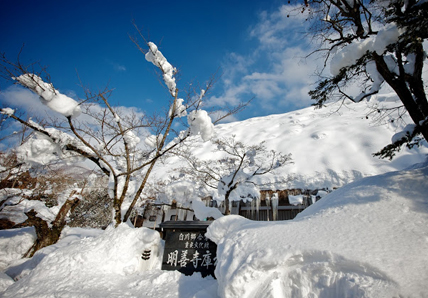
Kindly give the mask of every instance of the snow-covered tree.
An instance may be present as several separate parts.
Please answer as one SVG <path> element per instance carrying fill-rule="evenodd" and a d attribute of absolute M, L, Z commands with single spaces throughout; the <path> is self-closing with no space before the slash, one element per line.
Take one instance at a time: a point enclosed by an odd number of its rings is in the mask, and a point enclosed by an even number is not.
<path fill-rule="evenodd" d="M 423 138 L 428 141 L 428 105 L 426 93 L 427 87 L 423 79 L 423 73 L 427 55 L 424 49 L 428 35 L 428 1 L 422 0 L 297 0 L 301 4 L 297 11 L 307 14 L 307 19 L 310 23 L 309 31 L 320 44 L 320 48 L 315 52 L 324 54 L 325 61 L 324 67 L 329 66 L 331 74 L 320 72 L 320 81 L 315 89 L 310 91 L 310 95 L 316 102 L 316 107 L 321 107 L 327 102 L 333 100 L 349 100 L 353 102 L 358 102 L 377 93 L 383 85 L 387 85 L 394 90 L 401 102 L 395 109 L 391 110 L 376 109 L 376 113 L 381 114 L 396 115 L 400 119 L 403 110 L 407 111 L 413 122 L 403 132 L 392 139 L 392 143 L 375 155 L 392 158 L 402 145 L 412 146 L 419 143 Z M 352 87 L 357 81 L 361 90 L 355 91 Z"/>
<path fill-rule="evenodd" d="M 186 99 L 180 98 L 175 78 L 177 71 L 167 60 L 155 44 L 151 42 L 145 42 L 146 50 L 139 48 L 145 54 L 145 59 L 158 68 L 170 96 L 168 111 L 164 117 L 152 116 L 137 112 L 130 113 L 111 105 L 108 99 L 111 91 L 105 90 L 95 94 L 85 89 L 86 98 L 79 102 L 63 94 L 55 88 L 43 68 L 38 72 L 34 72 L 34 64 L 27 68 L 19 62 L 13 63 L 2 56 L 1 63 L 3 76 L 8 76 L 16 83 L 36 93 L 43 103 L 61 116 L 62 121 L 46 119 L 44 125 L 16 116 L 14 108 L 3 108 L 0 112 L 34 130 L 34 136 L 18 148 L 18 156 L 24 161 L 33 165 L 46 163 L 58 159 L 70 163 L 87 159 L 97 166 L 102 173 L 109 177 L 108 189 L 114 212 L 114 221 L 115 225 L 128 220 L 135 205 L 142 196 L 150 175 L 156 163 L 177 147 L 190 135 L 200 135 L 205 142 L 213 136 L 213 125 L 207 112 L 201 109 L 203 97 L 211 86 L 212 80 L 196 95 L 189 95 Z M 174 135 L 173 125 L 179 118 L 187 116 L 187 128 Z"/>
<path fill-rule="evenodd" d="M 242 142 L 238 141 L 233 136 L 229 138 L 222 138 L 211 140 L 216 146 L 216 153 L 220 153 L 223 156 L 219 159 L 201 160 L 193 155 L 188 150 L 181 154 L 187 162 L 187 166 L 180 169 L 181 175 L 180 179 L 188 179 L 193 181 L 202 189 L 206 188 L 206 194 L 216 193 L 216 198 L 224 202 L 226 215 L 230 214 L 230 202 L 256 198 L 260 196 L 260 190 L 256 181 L 256 177 L 270 173 L 276 169 L 291 162 L 291 154 L 286 155 L 272 150 L 268 150 L 263 143 L 256 145 L 247 145 Z"/>
<path fill-rule="evenodd" d="M 16 159 L 11 158 L 6 165 L 9 170 L 2 180 L 0 186 L 0 229 L 7 229 L 28 226 L 34 226 L 37 237 L 34 244 L 26 254 L 26 256 L 31 256 L 39 249 L 57 242 L 61 233 L 74 209 L 81 200 L 82 188 L 77 185 L 77 180 L 69 175 L 64 171 L 59 169 L 37 173 L 37 175 L 30 175 L 29 170 L 23 171 Z M 9 153 L 6 157 L 13 157 L 13 153 Z M 4 161 L 4 155 L 0 160 Z"/>

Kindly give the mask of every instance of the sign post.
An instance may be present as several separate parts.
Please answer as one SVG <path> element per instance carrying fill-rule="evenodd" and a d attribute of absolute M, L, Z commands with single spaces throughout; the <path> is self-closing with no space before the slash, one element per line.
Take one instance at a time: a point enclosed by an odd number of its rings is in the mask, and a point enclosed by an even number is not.
<path fill-rule="evenodd" d="M 162 265 L 162 270 L 177 270 L 187 275 L 191 275 L 195 272 L 201 272 L 203 277 L 210 275 L 215 277 L 214 272 L 217 260 L 216 255 L 216 244 L 204 236 L 211 221 L 169 221 L 161 224 L 160 226 L 164 236 L 165 244 Z"/>

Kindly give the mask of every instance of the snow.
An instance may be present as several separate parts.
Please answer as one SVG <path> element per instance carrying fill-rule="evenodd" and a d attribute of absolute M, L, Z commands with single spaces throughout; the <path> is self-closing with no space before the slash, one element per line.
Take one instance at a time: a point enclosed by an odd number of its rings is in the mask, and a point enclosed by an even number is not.
<path fill-rule="evenodd" d="M 175 105 L 174 116 L 179 117 L 183 117 L 187 116 L 187 109 L 185 105 L 183 104 L 184 100 L 183 98 L 178 98 L 175 103 Z M 171 117 L 172 113 L 173 106 L 171 106 L 168 116 Z"/>
<path fill-rule="evenodd" d="M 151 135 L 147 137 L 144 142 L 145 142 L 145 144 L 149 146 L 149 148 L 153 149 L 157 148 L 158 140 L 162 139 L 162 135 L 157 136 L 155 135 Z"/>
<path fill-rule="evenodd" d="M 214 133 L 214 126 L 212 123 L 211 119 L 208 114 L 205 110 L 193 110 L 195 111 L 191 111 L 188 115 L 188 122 L 190 129 L 190 133 L 193 135 L 201 134 L 200 135 L 204 142 L 208 141 L 209 140 L 213 137 Z"/>
<path fill-rule="evenodd" d="M 215 219 L 217 219 L 223 216 L 223 214 L 216 208 L 211 208 L 206 206 L 205 203 L 199 200 L 193 200 L 192 203 L 192 208 L 194 211 L 196 217 L 201 220 L 204 220 L 211 217 Z"/>
<path fill-rule="evenodd" d="M 209 227 L 208 236 L 218 244 L 216 278 L 202 278 L 198 273 L 187 277 L 178 272 L 159 270 L 163 244 L 157 232 L 146 228 L 132 228 L 123 223 L 116 229 L 110 227 L 105 230 L 66 228 L 57 244 L 41 249 L 30 259 L 20 259 L 34 241 L 34 229 L 9 230 L 0 232 L 0 297 L 11 297 L 236 297 L 424 297 L 426 290 L 428 235 L 428 206 L 426 201 L 428 170 L 426 162 L 428 151 L 425 141 L 421 147 L 410 150 L 404 148 L 393 161 L 381 160 L 371 155 L 390 142 L 392 136 L 406 126 L 398 123 L 383 125 L 366 120 L 367 105 L 362 104 L 342 107 L 341 114 L 335 113 L 336 105 L 320 111 L 309 108 L 284 114 L 219 125 L 213 128 L 213 133 L 225 137 L 235 135 L 237 141 L 242 141 L 249 145 L 265 143 L 266 147 L 285 154 L 291 153 L 294 163 L 277 169 L 274 174 L 259 178 L 257 182 L 261 187 L 275 190 L 289 188 L 340 188 L 328 194 L 324 190 L 317 193 L 323 198 L 304 211 L 294 220 L 283 222 L 254 222 L 238 216 L 218 216 L 196 199 L 200 192 L 191 183 L 177 184 L 167 196 L 192 199 L 197 216 L 218 218 Z M 221 157 L 214 144 L 191 136 L 195 154 L 202 159 Z M 367 104 L 389 107 L 397 104 L 391 97 L 376 97 Z M 156 170 L 164 176 L 166 171 L 179 165 L 179 159 L 165 160 L 165 166 Z M 151 250 L 151 259 L 145 262 L 140 258 L 144 250 Z M 274 194 L 270 200 L 272 208 L 278 204 L 278 197 Z M 412 165 L 414 170 L 404 170 Z M 299 202 L 299 196 L 292 201 Z"/>
<path fill-rule="evenodd" d="M 158 232 L 145 228 L 132 228 L 122 223 L 116 229 L 109 227 L 104 231 L 100 230 L 71 228 L 67 228 L 62 234 L 62 239 L 56 244 L 38 251 L 32 259 L 16 260 L 4 273 L 0 274 L 0 297 L 89 297 L 93 298 L 118 297 L 216 297 L 217 282 L 212 278 L 202 279 L 201 275 L 197 275 L 187 277 L 176 271 L 160 271 L 163 248 Z M 141 255 L 144 250 L 151 250 L 150 259 L 146 261 L 141 259 Z M 2 254 L 2 259 L 12 259 L 17 256 L 10 254 L 5 258 Z M 0 242 L 2 252 L 6 242 Z M 9 241 L 18 241 L 12 236 Z M 29 246 L 33 243 L 26 241 Z M 15 283 L 11 277 L 16 278 Z"/>
<path fill-rule="evenodd" d="M 405 137 L 407 136 L 405 135 L 411 135 L 416 127 L 416 125 L 414 124 L 408 124 L 403 130 L 393 135 L 391 139 L 391 142 L 394 143 Z"/>
<path fill-rule="evenodd" d="M 291 205 L 296 205 L 303 204 L 303 195 L 296 195 L 298 196 L 289 195 L 288 198 Z"/>
<path fill-rule="evenodd" d="M 14 110 L 10 108 L 2 108 L 0 111 L 0 113 L 6 115 L 10 116 L 14 114 L 15 110 Z"/>
<path fill-rule="evenodd" d="M 110 227 L 105 230 L 66 228 L 57 244 L 42 249 L 31 259 L 17 259 L 33 243 L 34 231 L 30 228 L 14 231 L 1 231 L 0 236 L 0 256 L 4 271 L 0 276 L 0 294 L 5 297 L 221 297 L 424 297 L 426 290 L 427 263 L 428 235 L 428 205 L 426 201 L 428 170 L 426 162 L 423 167 L 407 171 L 392 172 L 362 179 L 336 190 L 302 212 L 295 220 L 278 222 L 254 222 L 238 216 L 224 216 L 214 221 L 209 228 L 207 236 L 218 244 L 216 280 L 195 275 L 187 277 L 175 271 L 163 271 L 159 269 L 163 245 L 157 232 L 146 228 L 132 228 L 123 223 L 116 229 Z M 151 250 L 151 258 L 147 264 L 141 258 L 141 253 L 147 249 Z"/>
<path fill-rule="evenodd" d="M 76 197 L 82 199 L 79 193 L 80 188 L 71 188 L 61 193 L 57 194 L 58 205 L 48 208 L 45 203 L 39 200 L 30 199 L 26 199 L 26 197 L 31 197 L 32 190 L 22 190 L 6 188 L 0 189 L 0 201 L 4 202 L 0 207 L 1 212 L 0 214 L 0 218 L 5 218 L 17 224 L 24 223 L 27 219 L 25 213 L 31 210 L 37 211 L 37 216 L 47 222 L 49 226 L 53 222 L 61 207 L 67 200 Z M 70 195 L 73 190 L 78 192 L 71 197 Z"/>
<path fill-rule="evenodd" d="M 31 138 L 26 142 L 17 148 L 17 155 L 20 160 L 24 160 L 30 164 L 40 164 L 44 165 L 48 164 L 53 161 L 58 159 L 57 153 L 60 151 L 56 144 L 42 134 L 37 134 L 38 138 Z"/>
<path fill-rule="evenodd" d="M 67 117 L 75 118 L 81 114 L 81 110 L 79 104 L 73 99 L 61 93 L 52 86 L 54 85 L 44 82 L 43 79 L 34 74 L 28 73 L 12 79 L 17 80 L 21 85 L 31 90 L 40 96 L 40 100 L 51 109 Z"/>
<path fill-rule="evenodd" d="M 137 148 L 136 147 L 140 142 L 140 138 L 135 135 L 131 130 L 129 130 L 125 132 L 123 136 L 130 150 Z"/>
<path fill-rule="evenodd" d="M 368 51 L 372 51 L 379 54 L 383 54 L 387 46 L 397 41 L 401 33 L 399 28 L 394 23 L 389 24 L 379 31 L 377 35 L 368 37 L 368 38 L 362 40 L 356 41 L 348 45 L 343 48 L 337 53 L 333 57 L 330 64 L 330 68 L 331 74 L 335 76 L 339 74 L 341 68 L 349 66 L 353 64 L 360 58 Z"/>
<path fill-rule="evenodd" d="M 170 94 L 174 97 L 176 96 L 176 85 L 175 78 L 173 77 L 177 70 L 170 64 L 158 48 L 153 42 L 148 42 L 149 50 L 145 55 L 145 59 L 150 62 L 161 70 L 163 74 L 163 79 L 169 90 Z"/>
<path fill-rule="evenodd" d="M 0 271 L 4 270 L 8 267 L 16 260 L 20 259 L 29 249 L 36 238 L 35 231 L 33 227 L 25 227 L 27 228 L 22 228 L 10 230 L 0 230 Z M 1 281 L 0 283 L 0 292 L 1 290 Z"/>
<path fill-rule="evenodd" d="M 218 264 L 215 272 L 219 284 L 219 297 L 426 297 L 426 284 L 428 255 L 424 253 L 428 248 L 428 232 L 426 228 L 428 221 L 428 205 L 426 201 L 428 170 L 428 166 L 417 170 L 396 172 L 363 179 L 333 192 L 301 213 L 294 221 L 272 222 L 254 222 L 238 216 L 225 216 L 215 221 L 208 229 L 207 236 L 218 244 Z"/>
<path fill-rule="evenodd" d="M 391 138 L 397 133 L 402 131 L 408 123 L 413 123 L 407 115 L 403 116 L 404 124 L 397 121 L 392 123 L 385 119 L 386 124 L 379 123 L 375 117 L 366 119 L 365 115 L 374 109 L 385 107 L 392 108 L 401 104 L 395 97 L 388 95 L 376 95 L 369 101 L 364 101 L 358 104 L 345 105 L 337 112 L 339 105 L 334 104 L 318 111 L 311 107 L 287 113 L 253 118 L 242 121 L 216 125 L 214 129 L 214 136 L 220 136 L 225 139 L 235 136 L 235 140 L 242 142 L 247 146 L 263 144 L 269 149 L 284 154 L 291 154 L 292 162 L 276 169 L 273 173 L 257 177 L 253 180 L 260 189 L 276 190 L 297 188 L 306 189 L 334 189 L 364 177 L 371 176 L 404 169 L 416 163 L 424 162 L 427 158 L 428 150 L 427 142 L 423 142 L 422 146 L 411 150 L 404 147 L 392 161 L 377 158 L 372 155 L 391 143 Z M 228 156 L 219 151 L 216 145 L 211 142 L 204 142 L 196 137 L 191 137 L 189 141 L 192 146 L 192 153 L 200 160 L 222 159 Z M 177 158 L 170 158 L 165 165 L 160 165 L 154 170 L 154 174 L 160 179 L 164 178 L 166 171 L 184 166 L 184 162 Z M 211 193 L 206 195 L 216 195 Z"/>

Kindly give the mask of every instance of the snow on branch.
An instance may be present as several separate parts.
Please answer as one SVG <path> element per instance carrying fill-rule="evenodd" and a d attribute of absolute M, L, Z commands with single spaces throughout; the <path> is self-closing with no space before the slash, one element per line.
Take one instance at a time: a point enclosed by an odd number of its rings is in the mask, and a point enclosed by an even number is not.
<path fill-rule="evenodd" d="M 74 118 L 80 116 L 81 110 L 78 102 L 71 98 L 61 93 L 54 88 L 53 84 L 44 82 L 43 79 L 36 75 L 31 73 L 26 73 L 17 77 L 12 78 L 20 83 L 24 87 L 29 89 L 38 95 L 43 104 L 47 105 L 51 109 L 65 116 Z"/>
<path fill-rule="evenodd" d="M 145 59 L 149 62 L 153 63 L 157 67 L 162 71 L 164 81 L 168 88 L 171 95 L 174 97 L 176 96 L 176 84 L 175 80 L 174 75 L 177 71 L 176 68 L 171 65 L 160 51 L 159 51 L 157 46 L 152 42 L 148 42 L 149 50 L 145 55 Z"/>
<path fill-rule="evenodd" d="M 188 116 L 188 121 L 190 132 L 190 134 L 195 135 L 200 133 L 201 137 L 205 142 L 211 139 L 214 133 L 214 126 L 212 123 L 211 119 L 208 114 L 205 110 L 195 110 L 191 112 L 190 112 Z"/>
<path fill-rule="evenodd" d="M 1 109 L 0 110 L 0 114 L 3 114 L 8 116 L 12 116 L 14 113 L 16 111 L 10 108 L 3 108 Z"/>

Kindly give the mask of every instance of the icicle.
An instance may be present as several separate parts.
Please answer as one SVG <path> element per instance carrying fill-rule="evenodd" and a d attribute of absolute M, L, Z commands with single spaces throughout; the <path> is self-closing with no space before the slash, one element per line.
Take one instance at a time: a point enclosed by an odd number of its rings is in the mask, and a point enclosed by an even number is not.
<path fill-rule="evenodd" d="M 255 214 L 256 204 L 255 200 L 251 200 L 251 219 L 254 219 L 255 218 Z"/>
<path fill-rule="evenodd" d="M 182 204 L 178 204 L 177 202 L 177 220 L 181 221 L 184 220 L 184 210 L 182 208 Z"/>
<path fill-rule="evenodd" d="M 266 193 L 265 200 L 267 208 L 267 221 L 270 221 L 270 211 L 269 213 L 270 205 L 270 194 L 268 193 Z"/>
<path fill-rule="evenodd" d="M 259 212 L 261 200 L 260 197 L 256 197 L 258 198 L 255 198 L 256 204 L 256 211 Z"/>
<path fill-rule="evenodd" d="M 169 216 L 169 211 L 170 213 L 171 206 L 167 205 L 162 205 L 162 209 L 164 213 L 165 217 L 164 216 L 165 220 L 165 221 L 169 221 L 170 219 L 166 217 Z"/>
<path fill-rule="evenodd" d="M 224 205 L 225 206 L 224 200 L 222 201 L 218 201 L 218 208 L 224 215 L 225 209 Z"/>
<path fill-rule="evenodd" d="M 229 209 L 231 214 L 233 214 L 232 211 L 232 200 L 229 200 Z"/>
<path fill-rule="evenodd" d="M 257 218 L 255 219 L 259 220 L 259 213 L 261 200 L 259 195 L 258 197 L 257 197 L 254 199 L 252 199 L 256 201 L 256 214 Z"/>
<path fill-rule="evenodd" d="M 273 221 L 276 221 L 278 216 L 278 193 L 274 193 L 271 198 L 272 211 L 273 217 Z"/>

